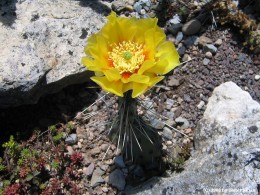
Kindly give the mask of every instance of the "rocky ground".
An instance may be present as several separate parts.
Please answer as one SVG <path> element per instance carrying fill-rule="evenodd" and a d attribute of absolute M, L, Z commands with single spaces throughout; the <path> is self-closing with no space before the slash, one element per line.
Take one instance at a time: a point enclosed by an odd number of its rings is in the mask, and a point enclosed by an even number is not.
<path fill-rule="evenodd" d="M 86 176 L 78 183 L 82 188 L 82 194 L 115 194 L 150 178 L 155 175 L 167 176 L 167 172 L 180 170 L 184 160 L 188 159 L 193 140 L 193 132 L 204 112 L 209 97 L 215 87 L 227 81 L 232 81 L 250 94 L 254 100 L 260 101 L 260 56 L 248 51 L 243 45 L 243 40 L 240 34 L 230 25 L 225 26 L 215 25 L 211 13 L 205 13 L 202 20 L 198 10 L 202 12 L 205 2 L 191 1 L 178 1 L 168 9 L 166 15 L 162 16 L 160 23 L 165 30 L 168 39 L 174 43 L 181 57 L 182 64 L 167 75 L 165 80 L 139 98 L 139 113 L 147 118 L 155 128 L 157 128 L 163 140 L 162 145 L 162 158 L 155 163 L 141 165 L 124 162 L 115 145 L 111 144 L 106 135 L 110 124 L 117 108 L 117 100 L 115 96 L 101 92 L 92 82 L 69 87 L 56 94 L 43 97 L 37 105 L 24 106 L 0 110 L 0 130 L 5 134 L 1 138 L 1 143 L 7 140 L 10 134 L 15 134 L 19 131 L 20 137 L 24 139 L 30 136 L 28 130 L 32 131 L 36 128 L 43 129 L 54 124 L 72 122 L 75 126 L 75 133 L 68 136 L 65 141 L 68 145 L 67 149 L 70 153 L 74 151 L 81 152 L 84 158 L 83 165 L 79 170 Z M 110 7 L 119 14 L 128 16 L 149 17 L 162 12 L 165 5 L 155 0 L 141 0 L 139 1 L 129 1 L 125 4 L 121 1 L 103 1 L 104 4 Z M 181 17 L 174 15 L 178 13 Z"/>

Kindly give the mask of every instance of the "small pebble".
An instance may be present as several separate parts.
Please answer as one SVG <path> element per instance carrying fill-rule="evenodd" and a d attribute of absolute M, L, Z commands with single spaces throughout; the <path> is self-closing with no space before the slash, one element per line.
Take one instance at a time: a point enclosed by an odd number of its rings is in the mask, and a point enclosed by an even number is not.
<path fill-rule="evenodd" d="M 93 156 L 100 153 L 101 151 L 102 150 L 98 147 L 96 147 L 92 149 L 90 153 L 92 154 L 90 155 L 94 155 Z"/>
<path fill-rule="evenodd" d="M 184 36 L 182 32 L 178 32 L 176 37 L 175 44 L 177 44 L 182 41 L 182 40 Z"/>
<path fill-rule="evenodd" d="M 163 122 L 155 118 L 151 121 L 151 126 L 155 128 L 156 129 L 163 129 L 163 128 L 165 125 Z"/>
<path fill-rule="evenodd" d="M 184 55 L 186 50 L 185 46 L 182 46 L 177 49 L 177 50 L 180 56 Z"/>
<path fill-rule="evenodd" d="M 260 79 L 260 75 L 255 75 L 255 80 L 258 81 Z"/>
<path fill-rule="evenodd" d="M 166 140 L 166 145 L 169 146 L 173 145 L 172 144 L 172 141 L 168 140 L 167 142 Z"/>
<path fill-rule="evenodd" d="M 135 11 L 139 13 L 141 13 L 142 7 L 142 5 L 138 2 L 136 2 L 133 7 L 134 7 Z"/>
<path fill-rule="evenodd" d="M 188 139 L 184 139 L 183 142 L 183 144 L 186 144 L 190 142 L 190 140 Z"/>
<path fill-rule="evenodd" d="M 77 143 L 77 134 L 71 134 L 66 138 L 65 143 L 69 145 L 72 145 Z"/>
<path fill-rule="evenodd" d="M 172 87 L 176 87 L 180 85 L 180 84 L 179 80 L 175 78 L 172 76 L 170 78 L 169 77 L 168 86 Z"/>
<path fill-rule="evenodd" d="M 209 51 L 213 54 L 215 54 L 217 52 L 217 48 L 212 44 L 207 44 L 203 46 L 203 50 L 206 54 L 207 51 Z"/>
<path fill-rule="evenodd" d="M 190 128 L 186 129 L 185 130 L 185 134 L 188 134 L 192 132 L 192 129 Z"/>
<path fill-rule="evenodd" d="M 174 15 L 172 19 L 171 19 L 168 21 L 172 24 L 180 24 L 181 23 L 181 19 L 180 19 L 179 15 L 175 14 L 177 15 Z"/>
<path fill-rule="evenodd" d="M 107 193 L 108 192 L 108 188 L 107 187 L 103 187 L 101 188 L 104 193 Z"/>
<path fill-rule="evenodd" d="M 164 127 L 163 130 L 163 137 L 166 139 L 171 140 L 173 137 L 171 129 L 167 127 Z"/>
<path fill-rule="evenodd" d="M 208 51 L 208 52 L 205 53 L 205 56 L 210 59 L 212 58 L 212 53 Z"/>
<path fill-rule="evenodd" d="M 203 61 L 203 65 L 208 65 L 210 62 L 211 61 L 207 58 L 204 58 Z"/>
<path fill-rule="evenodd" d="M 103 144 L 101 145 L 101 149 L 104 153 L 106 151 L 109 146 L 108 144 Z"/>
<path fill-rule="evenodd" d="M 183 58 L 182 59 L 183 62 L 186 62 L 191 60 L 192 59 L 188 54 L 184 54 Z"/>
<path fill-rule="evenodd" d="M 179 117 L 175 119 L 175 121 L 177 124 L 178 125 L 182 128 L 180 129 L 185 129 L 189 128 L 190 125 L 188 120 L 186 118 L 182 117 Z"/>
<path fill-rule="evenodd" d="M 146 13 L 145 9 L 141 9 L 140 14 L 145 15 Z"/>
<path fill-rule="evenodd" d="M 212 40 L 211 39 L 207 37 L 202 35 L 203 36 L 199 37 L 198 44 L 201 46 L 203 46 L 207 44 L 212 43 Z"/>
<path fill-rule="evenodd" d="M 205 102 L 204 101 L 200 101 L 200 102 L 197 106 L 198 109 L 202 109 L 205 104 Z"/>
<path fill-rule="evenodd" d="M 72 155 L 72 154 L 74 151 L 72 147 L 71 146 L 67 146 L 66 148 L 68 152 L 68 155 Z"/>
<path fill-rule="evenodd" d="M 220 46 L 222 43 L 222 39 L 217 39 L 215 43 L 216 46 Z"/>
<path fill-rule="evenodd" d="M 77 144 L 79 149 L 83 148 L 82 147 L 82 143 L 81 142 L 77 142 L 79 143 Z"/>

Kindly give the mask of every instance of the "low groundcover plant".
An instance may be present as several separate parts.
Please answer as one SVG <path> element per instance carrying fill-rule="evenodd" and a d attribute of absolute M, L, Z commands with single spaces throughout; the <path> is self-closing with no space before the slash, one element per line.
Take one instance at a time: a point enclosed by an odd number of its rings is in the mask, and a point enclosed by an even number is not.
<path fill-rule="evenodd" d="M 159 155 L 158 150 L 159 145 L 157 132 L 143 121 L 137 114 L 137 103 L 136 98 L 148 90 L 163 79 L 164 75 L 180 64 L 179 60 L 179 56 L 173 44 L 166 40 L 166 36 L 162 29 L 157 26 L 157 18 L 152 18 L 142 19 L 119 17 L 113 12 L 107 17 L 108 21 L 100 31 L 88 38 L 88 43 L 85 48 L 86 56 L 82 58 L 82 62 L 90 71 L 94 71 L 95 75 L 90 79 L 98 84 L 104 90 L 119 96 L 119 109 L 118 114 L 114 121 L 109 133 L 113 142 L 117 143 L 126 158 L 130 156 L 132 160 L 140 157 L 143 162 Z"/>

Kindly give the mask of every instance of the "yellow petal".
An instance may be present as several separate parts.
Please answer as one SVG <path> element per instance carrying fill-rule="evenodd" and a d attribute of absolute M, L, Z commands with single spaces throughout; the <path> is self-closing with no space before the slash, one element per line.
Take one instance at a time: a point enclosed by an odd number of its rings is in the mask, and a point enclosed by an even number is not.
<path fill-rule="evenodd" d="M 135 20 L 126 18 L 119 18 L 117 22 L 117 26 L 119 31 L 120 41 L 132 41 L 134 37 L 136 32 L 136 28 L 135 24 L 136 24 Z"/>
<path fill-rule="evenodd" d="M 94 74 L 95 72 L 95 76 L 99 77 L 104 76 L 104 73 L 100 71 L 95 71 Z"/>
<path fill-rule="evenodd" d="M 125 93 L 125 92 L 130 90 L 133 89 L 133 82 L 128 83 L 124 84 L 123 85 L 123 93 Z"/>
<path fill-rule="evenodd" d="M 149 82 L 148 85 L 152 87 L 153 86 L 159 82 L 164 79 L 164 76 L 156 76 L 152 78 L 151 77 Z"/>
<path fill-rule="evenodd" d="M 103 90 L 110 92 L 122 97 L 123 96 L 123 92 L 122 90 L 123 86 L 121 82 L 115 81 L 111 81 L 113 82 L 109 81 L 106 77 L 97 77 L 93 76 L 92 78 L 91 76 L 91 80 L 98 84 Z"/>
<path fill-rule="evenodd" d="M 104 71 L 105 76 L 106 76 L 109 81 L 116 81 L 120 79 L 121 77 L 121 76 L 118 70 L 114 68 Z"/>
<path fill-rule="evenodd" d="M 92 59 L 88 57 L 82 57 L 81 63 L 84 64 L 87 68 L 93 66 L 94 66 L 94 59 Z"/>
<path fill-rule="evenodd" d="M 81 63 L 85 65 L 86 66 L 88 70 L 93 71 L 101 71 L 101 67 L 100 66 L 96 66 L 96 61 L 93 59 L 88 58 L 90 57 L 82 57 L 82 59 Z"/>
<path fill-rule="evenodd" d="M 108 21 L 112 23 L 114 23 L 117 17 L 116 13 L 113 11 L 112 11 L 109 16 L 107 16 Z"/>
<path fill-rule="evenodd" d="M 152 50 L 156 48 L 158 45 L 159 44 L 166 39 L 166 37 L 162 30 L 160 29 L 156 29 L 158 28 L 160 27 L 158 27 L 156 28 L 150 29 L 145 32 L 145 45 L 148 50 Z"/>
<path fill-rule="evenodd" d="M 138 71 L 138 74 L 142 74 L 147 70 L 152 68 L 155 64 L 152 60 L 146 60 L 142 65 Z"/>
<path fill-rule="evenodd" d="M 146 19 L 140 19 L 136 20 L 136 33 L 134 39 L 134 41 L 138 42 L 140 45 L 140 43 L 144 43 L 145 41 L 145 32 L 150 29 L 154 29 L 157 25 L 156 25 L 158 20 L 155 18 L 150 18 Z"/>
<path fill-rule="evenodd" d="M 180 64 L 179 59 L 179 55 L 173 44 L 171 42 L 165 41 L 157 47 L 157 52 L 155 57 L 158 58 L 158 59 L 155 66 L 152 68 L 147 71 L 159 74 L 165 74 L 167 73 Z"/>
<path fill-rule="evenodd" d="M 123 83 L 135 82 L 138 83 L 145 83 L 149 82 L 150 78 L 148 76 L 136 74 L 131 75 L 128 79 L 126 79 L 122 77 L 121 80 Z"/>
<path fill-rule="evenodd" d="M 132 98 L 135 98 L 142 94 L 148 89 L 148 85 L 146 84 L 137 83 L 133 83 L 133 87 Z"/>
<path fill-rule="evenodd" d="M 157 50 L 156 57 L 159 57 L 165 53 L 167 53 L 175 51 L 177 52 L 174 45 L 172 45 L 174 44 L 168 41 L 166 41 L 164 42 L 158 46 L 156 50 Z"/>
<path fill-rule="evenodd" d="M 88 39 L 88 44 L 85 48 L 84 50 L 86 54 L 91 56 L 91 57 L 95 58 L 95 59 L 105 55 L 107 55 L 108 51 L 108 47 L 106 39 L 99 33 L 96 34 L 92 36 Z"/>
<path fill-rule="evenodd" d="M 88 57 L 82 57 L 82 61 L 80 62 L 86 66 L 88 70 L 93 71 L 100 71 L 105 70 L 110 68 L 108 62 L 103 58 L 99 58 L 96 60 L 92 59 Z"/>

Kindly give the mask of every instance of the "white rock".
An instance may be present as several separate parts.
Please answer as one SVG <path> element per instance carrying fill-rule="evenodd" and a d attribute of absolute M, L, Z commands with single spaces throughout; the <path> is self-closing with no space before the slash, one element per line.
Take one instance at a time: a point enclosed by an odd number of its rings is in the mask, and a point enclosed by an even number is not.
<path fill-rule="evenodd" d="M 258 81 L 260 79 L 260 75 L 255 75 L 255 80 Z"/>
<path fill-rule="evenodd" d="M 243 119 L 245 116 L 247 117 L 251 115 L 253 116 L 260 111 L 258 102 L 253 101 L 251 97 L 248 92 L 241 90 L 235 83 L 231 82 L 227 82 L 214 89 L 212 97 L 210 97 L 209 102 L 205 111 L 204 115 L 204 119 L 212 121 L 213 120 L 218 123 L 228 127 L 237 123 L 239 119 Z M 252 110 L 256 110 L 253 113 Z"/>
<path fill-rule="evenodd" d="M 205 102 L 204 101 L 200 101 L 200 102 L 197 106 L 198 109 L 202 109 L 205 104 Z"/>
<path fill-rule="evenodd" d="M 210 59 L 212 58 L 212 53 L 208 51 L 208 52 L 205 53 L 205 56 Z"/>
<path fill-rule="evenodd" d="M 207 108 L 202 119 L 194 132 L 195 138 L 194 137 L 195 148 L 190 159 L 185 162 L 185 169 L 180 173 L 175 173 L 167 178 L 157 178 L 149 182 L 141 188 L 128 194 L 148 195 L 149 194 L 181 194 L 198 194 L 199 191 L 203 194 L 212 194 L 205 189 L 215 190 L 225 190 L 226 194 L 236 194 L 240 195 L 247 194 L 257 195 L 260 175 L 260 165 L 259 161 L 260 149 L 259 145 L 260 141 L 260 104 L 253 100 L 249 94 L 241 89 L 232 82 L 227 82 L 215 88 L 212 95 L 208 101 Z"/>
<path fill-rule="evenodd" d="M 91 34 L 98 31 L 103 25 L 105 20 L 103 15 L 93 10 L 97 5 L 87 2 L 83 7 L 80 1 L 48 0 L 25 0 L 21 1 L 15 1 L 15 8 L 16 18 L 14 22 L 6 25 L 0 24 L 0 30 L 1 34 L 0 39 L 0 89 L 1 93 L 0 102 L 0 107 L 16 106 L 21 104 L 36 103 L 41 96 L 46 94 L 55 92 L 67 86 L 72 84 L 85 82 L 89 75 L 85 67 L 81 63 L 81 58 L 84 54 L 84 47 L 87 42 L 87 37 Z M 1 13 L 5 11 L 6 7 L 1 7 Z M 6 16 L 0 16 L 2 20 Z"/>

